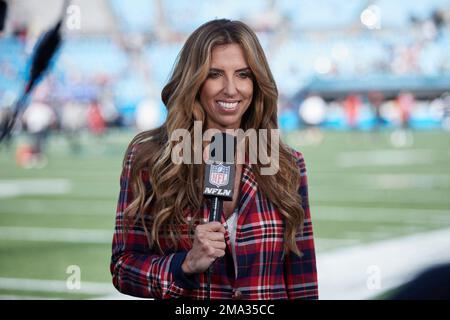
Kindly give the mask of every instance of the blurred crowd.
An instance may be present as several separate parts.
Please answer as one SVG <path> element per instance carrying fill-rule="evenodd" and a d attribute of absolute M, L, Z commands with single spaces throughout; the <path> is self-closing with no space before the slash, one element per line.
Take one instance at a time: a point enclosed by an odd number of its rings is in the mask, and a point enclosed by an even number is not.
<path fill-rule="evenodd" d="M 425 129 L 450 128 L 450 1 L 368 1 L 356 0 L 346 4 L 336 0 L 304 1 L 279 0 L 237 1 L 211 4 L 205 1 L 137 0 L 127 2 L 111 0 L 79 1 L 82 21 L 81 30 L 65 30 L 64 43 L 54 63 L 51 73 L 41 82 L 15 131 L 25 130 L 33 136 L 36 152 L 44 148 L 46 138 L 51 131 L 65 133 L 73 151 L 79 148 L 78 136 L 80 132 L 88 132 L 100 137 L 111 127 L 132 127 L 143 130 L 155 127 L 163 122 L 166 112 L 160 98 L 161 90 L 167 80 L 178 53 L 187 35 L 200 24 L 215 17 L 230 17 L 245 21 L 257 32 L 266 53 L 279 90 L 279 123 L 282 130 L 317 127 L 344 130 L 379 130 L 383 128 Z M 40 31 L 28 16 L 45 10 L 55 2 L 17 1 L 16 15 L 12 15 L 4 32 L 0 34 L 0 118 L 8 112 L 22 89 L 28 70 L 28 57 Z M 94 9 L 99 8 L 101 3 L 109 14 L 95 14 Z M 28 11 L 20 8 L 28 6 Z"/>

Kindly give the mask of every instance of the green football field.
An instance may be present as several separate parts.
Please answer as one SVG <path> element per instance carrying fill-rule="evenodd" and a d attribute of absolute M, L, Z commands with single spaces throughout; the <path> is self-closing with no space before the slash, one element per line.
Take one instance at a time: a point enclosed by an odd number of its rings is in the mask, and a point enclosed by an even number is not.
<path fill-rule="evenodd" d="M 41 169 L 26 169 L 18 167 L 15 162 L 15 146 L 27 140 L 24 136 L 18 137 L 10 149 L 0 148 L 0 298 L 96 298 L 109 296 L 111 292 L 109 265 L 111 244 L 122 157 L 132 132 L 112 132 L 102 139 L 86 136 L 80 136 L 83 145 L 80 154 L 70 153 L 67 140 L 61 136 L 53 136 L 49 142 L 48 165 Z M 319 136 L 304 132 L 288 133 L 282 137 L 289 145 L 303 152 L 308 170 L 310 203 L 318 254 L 348 246 L 356 246 L 371 242 L 450 227 L 450 134 L 442 131 L 413 132 L 414 144 L 403 147 L 392 147 L 389 131 L 377 133 L 337 132 L 323 132 Z M 72 265 L 80 270 L 81 289 L 68 288 L 73 275 Z"/>

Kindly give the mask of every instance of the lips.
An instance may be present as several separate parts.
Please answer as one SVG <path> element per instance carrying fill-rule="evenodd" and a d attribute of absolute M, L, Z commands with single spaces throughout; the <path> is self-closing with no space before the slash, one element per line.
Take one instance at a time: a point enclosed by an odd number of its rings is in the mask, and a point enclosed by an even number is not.
<path fill-rule="evenodd" d="M 240 101 L 225 101 L 219 100 L 215 102 L 219 107 L 225 110 L 235 110 L 237 107 Z"/>

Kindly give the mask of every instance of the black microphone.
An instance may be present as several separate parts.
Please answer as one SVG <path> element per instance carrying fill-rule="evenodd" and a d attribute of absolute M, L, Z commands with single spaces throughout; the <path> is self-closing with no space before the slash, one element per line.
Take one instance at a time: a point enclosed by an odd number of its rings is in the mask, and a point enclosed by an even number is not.
<path fill-rule="evenodd" d="M 223 204 L 223 201 L 230 201 L 233 197 L 235 174 L 235 165 L 234 161 L 235 155 L 235 137 L 229 134 L 223 133 L 218 133 L 213 136 L 210 147 L 210 157 L 208 162 L 205 167 L 204 190 L 203 196 L 211 199 L 211 206 L 209 218 L 209 222 L 216 221 L 220 222 Z M 211 291 L 210 287 L 211 283 L 211 276 L 213 269 L 213 264 L 211 264 L 208 270 L 207 294 L 209 300 L 211 297 Z"/>
<path fill-rule="evenodd" d="M 235 137 L 229 134 L 223 133 L 219 133 L 214 135 L 211 141 L 211 145 L 209 163 L 206 164 L 205 168 L 204 191 L 203 195 L 208 198 L 210 198 L 212 203 L 209 221 L 220 221 L 220 215 L 222 207 L 222 201 L 228 201 L 232 200 L 233 196 L 235 169 L 234 159 L 235 155 Z"/>

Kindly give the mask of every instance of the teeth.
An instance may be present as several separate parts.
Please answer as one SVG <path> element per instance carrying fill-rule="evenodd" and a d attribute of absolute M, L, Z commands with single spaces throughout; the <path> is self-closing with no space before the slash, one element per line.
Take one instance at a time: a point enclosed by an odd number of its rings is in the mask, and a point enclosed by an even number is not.
<path fill-rule="evenodd" d="M 229 102 L 218 101 L 219 106 L 220 106 L 225 109 L 234 109 L 238 104 L 238 102 L 228 103 Z"/>

